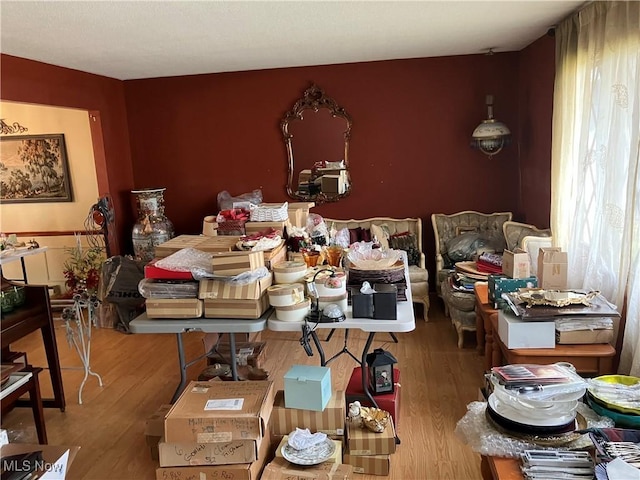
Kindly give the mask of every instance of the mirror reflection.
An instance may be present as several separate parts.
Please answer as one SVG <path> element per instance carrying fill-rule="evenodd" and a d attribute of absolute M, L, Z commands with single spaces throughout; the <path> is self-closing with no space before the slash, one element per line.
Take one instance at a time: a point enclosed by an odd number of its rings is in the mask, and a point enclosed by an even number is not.
<path fill-rule="evenodd" d="M 288 156 L 288 174 L 287 193 L 293 198 L 298 200 L 313 201 L 317 203 L 336 201 L 348 195 L 352 189 L 348 166 L 348 148 L 352 121 L 350 116 L 318 87 L 314 85 L 305 91 L 304 96 L 296 102 L 292 110 L 287 113 L 281 123 Z"/>

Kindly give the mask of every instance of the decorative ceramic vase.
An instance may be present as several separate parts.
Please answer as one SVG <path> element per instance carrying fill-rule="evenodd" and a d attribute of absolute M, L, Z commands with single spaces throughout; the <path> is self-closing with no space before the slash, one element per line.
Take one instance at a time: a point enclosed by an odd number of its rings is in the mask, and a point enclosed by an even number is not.
<path fill-rule="evenodd" d="M 154 258 L 154 251 L 156 246 L 169 240 L 174 236 L 174 227 L 172 223 L 164 214 L 164 199 L 163 192 L 167 189 L 163 188 L 148 188 L 150 189 L 132 190 L 132 194 L 136 195 L 136 199 L 138 214 L 138 219 L 133 228 L 132 237 L 135 258 L 144 262 L 148 262 Z"/>

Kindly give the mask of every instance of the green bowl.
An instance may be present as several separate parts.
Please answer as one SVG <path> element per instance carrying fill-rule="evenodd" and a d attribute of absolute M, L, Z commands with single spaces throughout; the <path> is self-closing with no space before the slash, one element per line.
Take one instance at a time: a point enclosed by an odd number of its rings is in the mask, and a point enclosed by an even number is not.
<path fill-rule="evenodd" d="M 601 405 L 608 409 L 622 413 L 634 415 L 640 415 L 640 408 L 635 408 L 618 404 L 609 398 L 606 399 L 602 397 L 602 393 L 597 394 L 597 387 L 590 387 L 588 389 L 591 396 Z M 632 376 L 620 375 L 615 374 L 611 375 L 605 375 L 593 378 L 596 380 L 614 385 L 616 384 L 624 386 L 632 386 L 640 383 L 640 378 Z"/>
<path fill-rule="evenodd" d="M 15 307 L 15 300 L 16 298 L 15 291 L 11 290 L 4 290 L 0 292 L 0 309 L 2 313 L 8 313 L 12 311 Z"/>
<path fill-rule="evenodd" d="M 15 297 L 15 307 L 18 307 L 24 305 L 26 301 L 26 290 L 24 286 L 14 286 L 13 289 L 14 289 Z"/>
<path fill-rule="evenodd" d="M 596 401 L 589 391 L 587 397 L 587 402 L 592 410 L 599 415 L 611 418 L 615 423 L 615 427 L 630 428 L 636 429 L 640 428 L 640 415 L 634 415 L 621 413 L 607 408 Z"/>

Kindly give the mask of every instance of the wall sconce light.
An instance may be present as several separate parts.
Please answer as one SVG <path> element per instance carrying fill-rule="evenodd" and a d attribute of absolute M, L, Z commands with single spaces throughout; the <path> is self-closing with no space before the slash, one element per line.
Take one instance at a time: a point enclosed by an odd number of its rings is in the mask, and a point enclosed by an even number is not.
<path fill-rule="evenodd" d="M 488 111 L 487 119 L 475 128 L 472 135 L 471 146 L 478 149 L 490 158 L 498 153 L 511 142 L 511 133 L 507 126 L 501 122 L 497 121 L 493 118 L 493 95 L 486 95 L 486 103 Z"/>

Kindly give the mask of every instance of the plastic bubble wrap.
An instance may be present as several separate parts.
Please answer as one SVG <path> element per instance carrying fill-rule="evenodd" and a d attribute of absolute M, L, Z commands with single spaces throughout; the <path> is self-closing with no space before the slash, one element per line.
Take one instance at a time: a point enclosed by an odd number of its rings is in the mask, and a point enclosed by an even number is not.
<path fill-rule="evenodd" d="M 157 261 L 155 265 L 160 268 L 171 271 L 179 271 L 183 272 L 188 271 L 190 272 L 194 269 L 200 269 L 212 272 L 212 254 L 192 248 L 185 248 Z"/>
<path fill-rule="evenodd" d="M 556 450 L 558 446 L 548 447 L 540 445 L 504 434 L 495 429 L 489 422 L 486 417 L 485 411 L 488 403 L 476 401 L 467 405 L 467 412 L 457 423 L 455 433 L 458 438 L 470 447 L 473 451 L 482 455 L 518 458 L 524 450 L 540 450 L 551 449 Z M 587 423 L 587 428 L 605 428 L 612 427 L 614 423 L 610 418 L 599 416 L 583 403 L 579 403 L 577 410 L 585 419 Z M 588 434 L 583 434 L 576 440 L 562 445 L 562 449 L 577 449 L 592 446 L 592 442 Z"/>

